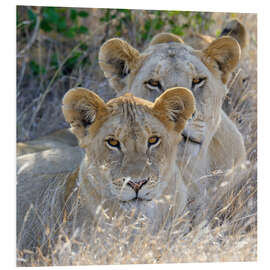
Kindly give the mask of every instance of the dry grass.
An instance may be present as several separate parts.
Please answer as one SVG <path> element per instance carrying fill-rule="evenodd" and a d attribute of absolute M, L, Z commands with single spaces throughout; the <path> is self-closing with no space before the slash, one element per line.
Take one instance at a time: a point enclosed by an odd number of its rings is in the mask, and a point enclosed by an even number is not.
<path fill-rule="evenodd" d="M 36 252 L 25 250 L 18 253 L 17 266 L 40 266 L 59 265 L 63 266 L 72 265 L 115 264 L 142 264 L 196 262 L 257 261 L 257 244 L 256 213 L 251 214 L 253 207 L 251 204 L 254 199 L 254 193 L 250 193 L 249 196 L 244 195 L 247 191 L 248 185 L 246 184 L 237 192 L 228 198 L 224 206 L 209 224 L 202 223 L 192 228 L 192 231 L 185 235 L 183 232 L 178 230 L 176 226 L 170 229 L 162 230 L 157 234 L 153 235 L 148 232 L 146 221 L 143 217 L 139 217 L 136 222 L 126 223 L 126 217 L 122 216 L 112 220 L 103 212 L 99 215 L 98 220 L 102 220 L 94 227 L 88 230 L 73 229 L 71 234 L 66 233 L 66 224 L 61 224 L 59 231 L 59 236 L 53 246 L 49 239 L 47 248 L 38 248 Z"/>
<path fill-rule="evenodd" d="M 133 243 L 128 242 L 126 234 L 123 233 L 116 236 L 108 231 L 102 231 L 102 229 L 98 228 L 99 233 L 95 233 L 96 237 L 90 238 L 90 242 L 84 243 L 63 235 L 49 255 L 45 255 L 39 250 L 35 253 L 31 251 L 22 252 L 18 259 L 18 266 L 47 266 L 52 265 L 56 266 L 83 265 L 127 264 L 145 264 L 168 263 L 201 262 L 232 262 L 257 261 L 257 236 L 255 231 L 243 234 L 225 235 L 228 228 L 225 226 L 214 229 L 207 228 L 203 229 L 199 228 L 194 230 L 184 238 L 175 238 L 165 235 L 151 236 L 146 231 L 141 228 L 140 233 L 136 235 Z M 120 226 L 121 231 L 130 232 L 130 228 Z M 114 225 L 119 229 L 119 223 Z"/>
<path fill-rule="evenodd" d="M 139 219 L 135 224 L 126 224 L 122 221 L 123 217 L 112 221 L 108 224 L 104 222 L 86 233 L 76 229 L 70 234 L 65 234 L 65 226 L 60 226 L 60 234 L 57 243 L 46 250 L 39 249 L 35 252 L 26 250 L 18 252 L 17 266 L 115 264 L 154 263 L 205 262 L 242 261 L 257 261 L 257 116 L 257 27 L 256 14 L 237 14 L 249 31 L 250 43 L 247 53 L 240 67 L 242 71 L 249 75 L 249 84 L 241 93 L 237 92 L 231 93 L 232 107 L 230 117 L 234 120 L 244 137 L 248 158 L 247 167 L 243 175 L 239 175 L 239 183 L 233 190 L 222 197 L 209 206 L 212 218 L 209 222 L 197 225 L 185 236 L 176 229 L 162 231 L 157 235 L 152 235 L 147 232 L 147 227 L 143 220 Z M 62 64 L 70 51 L 78 45 L 76 41 L 67 44 L 51 37 L 38 33 L 31 45 L 23 40 L 18 42 L 18 53 L 29 44 L 29 48 L 18 58 L 17 104 L 17 132 L 18 140 L 24 140 L 40 136 L 65 126 L 59 105 L 62 97 L 66 90 L 78 85 L 94 90 L 106 100 L 114 95 L 112 91 L 108 91 L 109 87 L 97 65 L 97 54 L 101 41 L 108 37 L 104 37 L 104 29 L 97 23 L 97 10 L 90 22 L 95 25 L 95 30 L 88 40 L 93 46 L 87 51 L 92 63 L 90 67 L 84 68 L 79 66 L 67 75 L 57 73 L 57 69 L 49 75 L 41 75 L 37 78 L 32 75 L 28 69 L 27 62 L 30 54 L 37 54 L 39 61 L 46 64 L 47 56 L 56 51 Z M 215 34 L 231 16 L 230 14 L 217 13 L 213 15 L 216 22 L 206 34 Z M 48 119 L 54 119 L 54 121 L 48 125 Z"/>

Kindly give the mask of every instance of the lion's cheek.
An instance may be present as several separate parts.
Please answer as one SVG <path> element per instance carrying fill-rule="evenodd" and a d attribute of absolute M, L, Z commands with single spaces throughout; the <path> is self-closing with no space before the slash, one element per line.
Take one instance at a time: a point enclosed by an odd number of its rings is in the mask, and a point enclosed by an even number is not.
<path fill-rule="evenodd" d="M 131 200 L 135 198 L 135 193 L 131 188 L 127 187 L 118 187 L 111 183 L 110 186 L 111 192 L 114 197 L 120 201 L 127 201 Z"/>
<path fill-rule="evenodd" d="M 201 143 L 205 140 L 207 129 L 207 125 L 205 122 L 198 120 L 196 121 L 188 121 L 186 126 L 183 132 L 184 133 L 186 137 L 199 143 Z"/>

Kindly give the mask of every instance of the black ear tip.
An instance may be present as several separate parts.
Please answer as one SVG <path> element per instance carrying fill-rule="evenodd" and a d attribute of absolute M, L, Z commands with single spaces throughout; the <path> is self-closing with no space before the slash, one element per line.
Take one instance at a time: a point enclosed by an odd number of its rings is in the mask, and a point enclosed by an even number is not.
<path fill-rule="evenodd" d="M 223 35 L 227 35 L 233 30 L 226 28 L 224 28 L 220 35 L 220 37 L 225 36 Z"/>

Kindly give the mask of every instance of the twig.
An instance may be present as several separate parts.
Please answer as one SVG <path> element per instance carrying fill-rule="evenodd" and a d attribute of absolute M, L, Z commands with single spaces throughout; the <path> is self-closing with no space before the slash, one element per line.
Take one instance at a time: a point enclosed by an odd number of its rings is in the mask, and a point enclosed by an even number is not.
<path fill-rule="evenodd" d="M 19 79 L 17 85 L 17 99 L 20 93 L 19 90 L 23 79 L 24 77 L 26 65 L 26 62 L 27 61 L 23 60 L 21 71 Z"/>
<path fill-rule="evenodd" d="M 241 220 L 255 216 L 257 216 L 257 213 L 254 213 L 243 217 L 241 217 L 237 219 L 232 221 L 231 224 L 237 222 Z"/>
<path fill-rule="evenodd" d="M 241 67 L 237 72 L 234 77 L 231 81 L 229 86 L 228 87 L 229 90 L 231 90 L 231 89 L 234 84 L 236 80 L 239 76 L 240 72 L 242 72 L 242 71 Z"/>
<path fill-rule="evenodd" d="M 33 99 L 30 104 L 25 107 L 20 114 L 20 115 L 17 116 L 17 121 L 19 121 L 29 109 L 33 107 L 34 103 L 36 103 L 38 101 L 39 97 L 38 97 L 34 99 Z"/>
<path fill-rule="evenodd" d="M 23 54 L 31 48 L 35 41 L 37 37 L 39 30 L 40 22 L 40 18 L 38 15 L 36 18 L 36 22 L 32 37 L 31 38 L 30 40 L 24 48 L 18 53 L 17 58 L 19 58 L 23 56 Z"/>
<path fill-rule="evenodd" d="M 41 97 L 40 101 L 31 119 L 29 126 L 29 131 L 35 119 L 43 104 L 45 99 L 50 91 L 51 91 L 51 87 L 59 73 L 66 62 L 77 48 L 84 42 L 86 42 L 88 38 L 87 39 L 81 42 L 72 49 L 70 53 L 69 53 L 61 64 L 56 71 L 53 77 L 50 81 L 45 91 Z"/>

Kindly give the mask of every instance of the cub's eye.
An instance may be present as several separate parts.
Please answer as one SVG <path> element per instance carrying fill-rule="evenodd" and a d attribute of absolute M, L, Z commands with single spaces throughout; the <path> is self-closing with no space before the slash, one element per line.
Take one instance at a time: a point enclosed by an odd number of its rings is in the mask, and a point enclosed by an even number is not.
<path fill-rule="evenodd" d="M 152 79 L 148 80 L 150 81 L 145 82 L 146 87 L 151 90 L 155 90 L 159 89 L 157 90 L 162 90 L 162 87 L 159 81 Z"/>
<path fill-rule="evenodd" d="M 120 148 L 120 142 L 117 140 L 113 138 L 110 138 L 106 140 L 107 144 L 111 147 L 118 148 Z"/>
<path fill-rule="evenodd" d="M 200 77 L 202 78 L 193 78 L 192 83 L 192 88 L 196 87 L 194 86 L 200 87 L 205 83 L 206 79 L 205 77 Z"/>
<path fill-rule="evenodd" d="M 149 138 L 148 141 L 148 147 L 152 146 L 153 145 L 157 145 L 160 140 L 161 139 L 157 136 L 153 136 Z"/>

